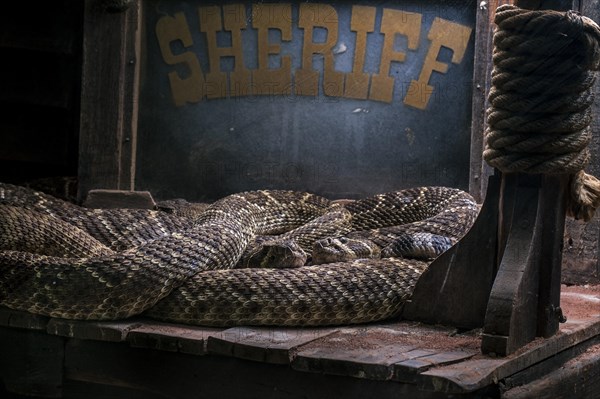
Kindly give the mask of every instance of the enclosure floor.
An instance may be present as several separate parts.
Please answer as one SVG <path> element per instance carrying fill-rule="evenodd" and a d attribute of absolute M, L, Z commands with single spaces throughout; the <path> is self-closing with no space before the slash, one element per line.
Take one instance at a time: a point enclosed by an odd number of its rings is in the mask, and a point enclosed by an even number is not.
<path fill-rule="evenodd" d="M 0 349 L 4 355 L 0 365 L 0 374 L 7 389 L 22 393 L 54 383 L 62 390 L 80 384 L 94 384 L 105 387 L 126 386 L 130 397 L 137 397 L 130 392 L 160 393 L 163 385 L 175 384 L 177 372 L 185 374 L 195 367 L 219 374 L 219 368 L 225 368 L 234 373 L 247 367 L 252 370 L 261 364 L 280 378 L 253 377 L 245 389 L 254 391 L 283 389 L 289 378 L 294 381 L 310 391 L 310 384 L 322 385 L 317 379 L 326 376 L 339 376 L 345 385 L 376 384 L 369 389 L 415 394 L 419 397 L 454 394 L 473 397 L 534 367 L 549 361 L 560 353 L 572 353 L 566 360 L 585 350 L 600 350 L 600 286 L 562 286 L 561 306 L 567 319 L 555 336 L 546 339 L 538 338 L 507 358 L 480 354 L 480 330 L 458 331 L 452 327 L 428 325 L 404 320 L 366 325 L 319 328 L 274 328 L 240 327 L 224 329 L 195 327 L 163 323 L 141 318 L 115 322 L 83 322 L 37 316 L 4 308 L 0 309 Z M 132 367 L 145 367 L 159 355 L 161 364 L 172 364 L 173 369 L 157 379 L 142 372 L 132 372 Z M 197 375 L 197 380 L 210 398 L 207 382 Z M 167 397 L 185 397 L 185 391 L 181 392 Z M 29 377 L 24 377 L 17 372 L 20 366 Z"/>

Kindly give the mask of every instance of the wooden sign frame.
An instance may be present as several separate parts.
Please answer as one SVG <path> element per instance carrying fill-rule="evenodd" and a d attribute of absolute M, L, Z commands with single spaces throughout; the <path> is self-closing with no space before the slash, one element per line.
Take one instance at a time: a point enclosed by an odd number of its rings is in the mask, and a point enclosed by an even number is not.
<path fill-rule="evenodd" d="M 88 0 L 85 8 L 84 53 L 83 68 L 79 168 L 79 184 L 78 199 L 83 200 L 90 189 L 135 190 L 137 136 L 140 89 L 143 1 L 132 1 L 130 7 L 123 13 L 108 13 L 100 0 Z M 473 34 L 475 38 L 475 53 L 472 98 L 471 149 L 469 179 L 469 190 L 477 200 L 482 200 L 489 169 L 482 164 L 483 132 L 485 109 L 485 96 L 489 73 L 490 29 L 490 5 L 481 3 L 477 11 L 476 24 Z"/>

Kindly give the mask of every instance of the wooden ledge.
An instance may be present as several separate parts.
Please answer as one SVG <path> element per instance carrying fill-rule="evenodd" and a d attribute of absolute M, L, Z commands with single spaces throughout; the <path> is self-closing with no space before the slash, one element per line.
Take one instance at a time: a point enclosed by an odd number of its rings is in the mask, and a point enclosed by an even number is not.
<path fill-rule="evenodd" d="M 55 393 L 64 378 L 79 379 L 85 377 L 85 381 L 109 384 L 116 378 L 126 384 L 127 375 L 102 374 L 110 356 L 118 356 L 128 364 L 138 367 L 136 361 L 156 353 L 176 371 L 178 362 L 185 360 L 186 368 L 193 364 L 209 369 L 251 361 L 247 367 L 256 367 L 260 364 L 284 368 L 279 371 L 296 375 L 292 380 L 307 378 L 311 375 L 327 375 L 383 383 L 413 392 L 475 395 L 510 381 L 514 384 L 528 382 L 543 370 L 547 372 L 581 353 L 600 339 L 600 286 L 578 287 L 562 287 L 561 304 L 568 321 L 560 326 L 558 334 L 546 339 L 538 338 L 515 353 L 503 358 L 484 355 L 478 351 L 482 341 L 480 329 L 462 334 L 454 328 L 402 321 L 345 327 L 304 328 L 279 328 L 239 327 L 224 329 L 187 326 L 163 323 L 141 318 L 112 322 L 92 322 L 57 319 L 33 315 L 4 308 L 0 308 L 0 351 L 5 355 L 0 362 L 0 374 L 9 388 L 31 393 L 32 384 Z M 88 360 L 85 374 L 77 370 L 84 365 L 72 363 L 73 359 Z M 66 374 L 53 372 L 57 368 L 64 369 Z M 97 370 L 102 376 L 91 376 Z M 237 359 L 235 364 L 224 359 Z M 277 386 L 279 381 L 266 381 Z M 176 377 L 164 374 L 167 379 Z"/>

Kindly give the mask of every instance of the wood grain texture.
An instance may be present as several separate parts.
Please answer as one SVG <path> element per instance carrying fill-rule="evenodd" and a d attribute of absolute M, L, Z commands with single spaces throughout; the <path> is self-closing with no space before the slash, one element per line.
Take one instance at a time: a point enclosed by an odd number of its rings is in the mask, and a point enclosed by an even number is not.
<path fill-rule="evenodd" d="M 486 110 L 488 106 L 487 97 L 490 87 L 492 64 L 492 22 L 496 7 L 495 3 L 491 2 L 484 7 L 478 7 L 475 31 L 474 71 L 472 93 L 472 119 L 471 132 L 469 192 L 479 203 L 483 202 L 489 177 L 492 173 L 492 168 L 484 162 L 482 157 L 484 146 L 484 133 L 487 125 L 486 120 Z"/>
<path fill-rule="evenodd" d="M 433 324 L 444 324 L 466 329 L 478 328 L 483 326 L 488 300 L 496 272 L 496 259 L 497 245 L 496 234 L 498 218 L 499 177 L 491 176 L 486 195 L 488 199 L 484 204 L 472 228 L 458 243 L 433 261 L 417 282 L 411 298 L 404 306 L 402 317 L 409 320 L 415 320 Z"/>
<path fill-rule="evenodd" d="M 567 219 L 565 229 L 565 247 L 564 251 L 562 281 L 567 284 L 595 284 L 600 283 L 600 218 L 598 213 L 589 223 Z M 592 124 L 593 137 L 589 146 L 591 155 L 591 160 L 585 171 L 600 178 L 600 102 L 597 97 L 592 107 L 594 116 Z M 597 23 L 600 23 L 600 0 L 581 0 L 579 8 L 582 14 L 592 19 Z M 594 93 L 600 93 L 600 78 L 595 83 Z"/>
<path fill-rule="evenodd" d="M 93 188 L 133 190 L 137 113 L 137 104 L 139 73 L 137 48 L 139 48 L 139 3 L 137 2 L 124 13 L 107 13 L 99 0 L 90 0 L 85 2 L 84 46 L 82 82 L 81 123 L 79 150 L 79 200 L 83 199 L 88 190 Z"/>
<path fill-rule="evenodd" d="M 585 398 L 596 398 L 600 397 L 600 343 L 588 348 L 585 352 L 561 365 L 561 367 L 539 378 L 521 386 L 516 387 L 503 393 L 502 399 L 522 399 L 533 398 L 562 399 Z"/>

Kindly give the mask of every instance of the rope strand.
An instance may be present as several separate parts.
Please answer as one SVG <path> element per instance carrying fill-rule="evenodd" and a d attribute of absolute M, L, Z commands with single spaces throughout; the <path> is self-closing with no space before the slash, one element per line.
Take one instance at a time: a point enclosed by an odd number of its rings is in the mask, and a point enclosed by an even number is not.
<path fill-rule="evenodd" d="M 600 64 L 600 27 L 590 19 L 571 11 L 567 12 L 527 10 L 511 5 L 499 6 L 494 20 L 498 27 L 494 37 L 492 84 L 489 95 L 488 128 L 485 135 L 486 145 L 483 155 L 486 162 L 504 172 L 559 174 L 572 174 L 568 208 L 568 215 L 589 221 L 600 204 L 600 181 L 582 171 L 589 161 L 590 155 L 588 147 L 591 140 L 592 106 L 594 99 L 593 87 Z"/>

